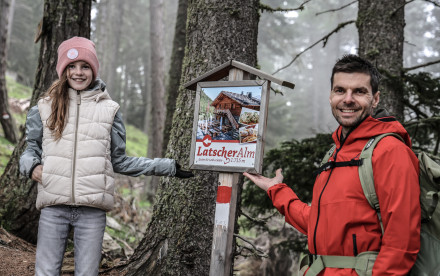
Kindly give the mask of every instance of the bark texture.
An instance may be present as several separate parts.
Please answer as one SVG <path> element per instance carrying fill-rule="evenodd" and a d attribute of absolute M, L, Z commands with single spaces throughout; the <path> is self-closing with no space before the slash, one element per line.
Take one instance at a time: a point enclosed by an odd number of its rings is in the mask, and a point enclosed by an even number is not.
<path fill-rule="evenodd" d="M 403 96 L 402 82 L 400 82 L 403 62 L 404 25 L 405 27 L 404 10 L 405 0 L 375 1 L 359 0 L 358 18 L 356 23 L 359 33 L 359 55 L 369 60 L 372 64 L 377 66 L 383 77 L 382 84 L 379 88 L 381 96 L 379 107 L 384 107 L 399 120 L 402 121 L 403 117 L 403 104 L 402 100 Z"/>
<path fill-rule="evenodd" d="M 169 80 L 166 92 L 167 101 L 166 102 L 166 114 L 164 128 L 162 153 L 166 152 L 172 125 L 173 115 L 175 111 L 181 76 L 183 59 L 186 40 L 186 28 L 187 14 L 188 0 L 178 0 L 178 6 L 177 17 L 176 21 L 171 60 L 171 64 L 169 72 Z"/>
<path fill-rule="evenodd" d="M 9 31 L 10 19 L 11 14 L 10 9 L 10 0 L 0 0 L 0 122 L 3 129 L 4 135 L 7 140 L 15 144 L 18 140 L 18 134 L 17 129 L 14 118 L 12 116 L 9 109 L 7 88 L 6 87 L 6 78 L 5 80 L 6 67 L 7 41 Z"/>
<path fill-rule="evenodd" d="M 162 178 L 157 194 L 157 201 L 154 207 L 154 214 L 145 235 L 124 271 L 129 275 L 208 275 L 209 271 L 215 207 L 216 190 L 218 179 L 218 173 L 197 171 L 195 177 L 188 180 L 182 180 L 174 178 Z M 188 2 L 187 40 L 181 80 L 182 84 L 231 59 L 235 59 L 252 66 L 256 64 L 258 22 L 259 18 L 258 9 L 259 1 L 255 0 L 245 1 L 227 0 L 223 1 L 192 0 Z M 181 89 L 180 88 L 167 151 L 167 157 L 175 159 L 184 166 L 188 166 L 191 139 L 195 96 L 195 92 Z"/>
<path fill-rule="evenodd" d="M 74 36 L 90 37 L 90 24 L 91 0 L 66 1 L 50 0 L 45 0 L 44 7 L 44 14 L 43 18 L 40 53 L 33 94 L 32 95 L 31 106 L 35 105 L 40 97 L 58 77 L 56 73 L 57 49 L 60 43 L 65 40 Z M 19 158 L 26 146 L 24 134 L 22 135 L 0 180 L 0 221 L 3 227 L 10 232 L 30 242 L 35 243 L 37 234 L 39 214 L 35 207 L 37 191 L 37 187 L 36 183 L 20 175 L 19 170 Z"/>

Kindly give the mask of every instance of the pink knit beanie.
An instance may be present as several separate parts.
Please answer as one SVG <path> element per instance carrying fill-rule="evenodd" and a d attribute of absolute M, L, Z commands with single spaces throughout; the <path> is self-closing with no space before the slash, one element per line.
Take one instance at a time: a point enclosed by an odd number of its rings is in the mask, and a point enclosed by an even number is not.
<path fill-rule="evenodd" d="M 95 44 L 88 39 L 81 37 L 77 37 L 75 36 L 61 43 L 58 48 L 58 59 L 56 69 L 59 78 L 67 66 L 69 64 L 76 61 L 84 61 L 88 63 L 91 67 L 95 80 L 98 75 L 99 68 L 99 64 L 97 56 L 95 49 Z"/>

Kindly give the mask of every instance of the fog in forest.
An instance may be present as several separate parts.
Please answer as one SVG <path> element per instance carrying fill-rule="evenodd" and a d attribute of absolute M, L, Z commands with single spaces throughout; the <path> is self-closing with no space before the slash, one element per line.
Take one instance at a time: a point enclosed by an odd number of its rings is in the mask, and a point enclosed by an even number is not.
<path fill-rule="evenodd" d="M 337 58 L 348 53 L 357 53 L 358 34 L 355 24 L 350 24 L 329 36 L 324 47 L 323 39 L 341 23 L 357 19 L 357 1 L 306 1 L 303 10 L 297 9 L 304 1 L 265 0 L 262 4 L 293 10 L 286 12 L 262 12 L 259 25 L 258 60 L 259 69 L 268 73 L 275 73 L 275 77 L 297 84 L 294 90 L 272 84 L 273 89 L 281 93 L 271 92 L 266 141 L 266 149 L 274 148 L 282 141 L 309 137 L 321 132 L 332 132 L 337 125 L 331 114 L 328 101 L 331 69 Z M 92 11 L 92 38 L 96 43 L 101 65 L 101 77 L 107 82 L 113 98 L 120 102 L 125 121 L 141 129 L 144 129 L 144 115 L 145 101 L 142 93 L 148 93 L 149 70 L 151 65 L 146 66 L 150 52 L 149 31 L 149 0 L 136 0 L 124 2 L 100 0 L 94 3 Z M 8 55 L 8 74 L 26 85 L 33 86 L 36 65 L 38 61 L 39 45 L 34 43 L 37 26 L 42 16 L 43 0 L 17 0 L 15 3 Z M 404 67 L 410 67 L 439 59 L 440 33 L 440 9 L 427 1 L 415 1 L 405 6 L 405 16 L 406 20 L 404 52 Z M 168 73 L 177 7 L 177 0 L 164 1 L 164 22 L 163 27 L 166 71 Z M 440 64 L 435 64 L 418 70 L 430 72 L 436 76 L 440 76 Z M 107 77 L 110 64 L 114 64 L 116 72 L 110 81 Z M 278 71 L 296 58 L 290 66 Z M 314 47 L 304 52 L 307 48 L 319 41 Z M 116 40 L 120 48 L 114 47 Z"/>

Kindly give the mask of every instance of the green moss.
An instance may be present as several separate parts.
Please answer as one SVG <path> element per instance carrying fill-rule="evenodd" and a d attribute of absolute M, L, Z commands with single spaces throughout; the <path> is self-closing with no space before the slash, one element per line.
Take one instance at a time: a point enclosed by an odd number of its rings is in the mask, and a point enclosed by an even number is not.
<path fill-rule="evenodd" d="M 230 15 L 234 17 L 234 16 L 238 16 L 240 12 L 240 10 L 235 9 L 231 9 L 229 12 Z"/>
<path fill-rule="evenodd" d="M 379 56 L 380 53 L 378 49 L 377 48 L 373 48 L 375 49 L 372 49 L 366 53 L 367 58 L 370 59 L 374 59 L 378 56 Z"/>

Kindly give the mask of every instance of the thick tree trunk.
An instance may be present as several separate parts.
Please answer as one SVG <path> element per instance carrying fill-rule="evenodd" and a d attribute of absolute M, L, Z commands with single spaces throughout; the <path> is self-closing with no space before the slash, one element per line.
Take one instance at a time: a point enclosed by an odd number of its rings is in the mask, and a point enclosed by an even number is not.
<path fill-rule="evenodd" d="M 10 0 L 0 0 L 0 122 L 3 129 L 4 135 L 7 140 L 15 144 L 18 140 L 18 134 L 17 129 L 14 118 L 12 116 L 9 109 L 8 98 L 5 75 L 6 71 L 6 61 L 8 33 L 11 13 L 10 12 Z"/>
<path fill-rule="evenodd" d="M 403 121 L 403 93 L 401 77 L 401 72 L 403 65 L 403 53 L 404 31 L 405 22 L 404 17 L 404 10 L 405 0 L 375 1 L 359 0 L 358 18 L 356 23 L 359 33 L 359 55 L 367 59 L 375 65 L 376 65 L 383 76 L 382 84 L 379 88 L 381 95 L 380 103 L 379 107 L 384 107 L 401 121 Z"/>
<path fill-rule="evenodd" d="M 130 275 L 208 275 L 209 272 L 216 191 L 218 177 L 218 173 L 198 171 L 195 177 L 188 180 L 183 180 L 175 178 L 162 178 L 158 191 L 157 201 L 154 207 L 154 213 L 143 240 L 141 241 L 125 271 Z M 227 0 L 221 1 L 190 0 L 188 4 L 187 39 L 185 55 L 182 72 L 182 84 L 231 59 L 235 59 L 252 66 L 256 64 L 258 22 L 259 18 L 258 10 L 259 0 L 243 1 Z M 180 89 L 178 95 L 167 154 L 167 157 L 176 159 L 184 166 L 188 164 L 191 139 L 195 96 L 195 92 Z"/>
<path fill-rule="evenodd" d="M 188 0 L 179 0 L 178 5 L 177 18 L 176 20 L 171 59 L 171 64 L 169 72 L 169 82 L 166 91 L 166 95 L 167 99 L 166 104 L 166 116 L 164 125 L 163 144 L 162 152 L 166 152 L 172 125 L 173 116 L 176 106 L 176 100 L 178 95 L 180 80 L 181 79 L 182 65 L 186 40 L 186 28 L 187 14 Z"/>
<path fill-rule="evenodd" d="M 40 97 L 57 78 L 56 70 L 57 54 L 57 48 L 61 42 L 71 37 L 75 36 L 90 37 L 90 24 L 91 0 L 66 1 L 50 0 L 45 0 L 40 53 L 34 89 L 31 102 L 31 106 L 35 105 Z M 20 175 L 18 165 L 20 156 L 26 146 L 25 137 L 22 137 L 14 151 L 3 175 L 0 180 L 0 220 L 4 228 L 10 232 L 28 241 L 35 243 L 38 226 L 39 213 L 35 207 L 35 203 L 37 191 L 35 183 Z"/>

